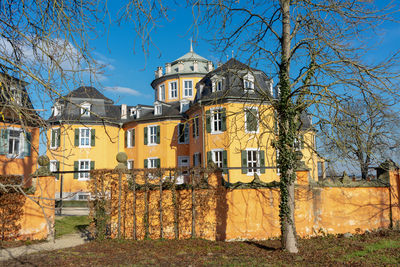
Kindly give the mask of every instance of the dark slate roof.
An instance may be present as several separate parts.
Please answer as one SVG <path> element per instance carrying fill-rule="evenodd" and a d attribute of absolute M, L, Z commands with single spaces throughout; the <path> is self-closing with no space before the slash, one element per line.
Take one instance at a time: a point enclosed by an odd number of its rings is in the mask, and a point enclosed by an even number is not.
<path fill-rule="evenodd" d="M 77 98 L 96 99 L 102 99 L 106 101 L 107 102 L 112 104 L 113 102 L 112 100 L 106 97 L 95 88 L 91 86 L 82 86 L 72 91 L 63 98 Z"/>
<path fill-rule="evenodd" d="M 166 103 L 159 101 L 158 101 L 162 106 L 162 114 L 160 115 L 154 115 L 154 106 L 144 106 L 148 108 L 143 108 L 141 109 L 141 113 L 139 118 L 134 118 L 130 116 L 128 107 L 128 118 L 125 120 L 123 120 L 124 124 L 125 122 L 138 121 L 147 121 L 156 120 L 171 119 L 169 118 L 177 119 L 184 118 L 187 116 L 184 114 L 180 113 L 180 102 Z M 139 105 L 136 107 L 142 107 L 145 105 Z"/>
<path fill-rule="evenodd" d="M 254 100 L 267 99 L 266 94 L 270 96 L 268 84 L 271 80 L 262 71 L 252 68 L 245 64 L 233 58 L 213 71 L 207 74 L 197 85 L 197 93 L 195 98 L 195 102 L 202 101 L 221 101 L 229 99 Z M 244 90 L 243 82 L 243 78 L 247 73 L 251 73 L 254 77 L 255 90 L 252 91 Z M 212 82 L 211 78 L 215 76 L 223 78 L 223 91 L 212 92 Z"/>

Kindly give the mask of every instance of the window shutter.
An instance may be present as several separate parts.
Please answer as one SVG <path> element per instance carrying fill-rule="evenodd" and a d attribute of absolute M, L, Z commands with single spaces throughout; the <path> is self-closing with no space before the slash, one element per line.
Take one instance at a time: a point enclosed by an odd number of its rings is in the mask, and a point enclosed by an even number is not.
<path fill-rule="evenodd" d="M 213 152 L 209 151 L 207 153 L 207 166 L 210 166 L 210 162 L 211 164 L 213 162 L 212 157 L 212 153 Z"/>
<path fill-rule="evenodd" d="M 147 145 L 148 143 L 148 127 L 144 127 L 144 145 Z"/>
<path fill-rule="evenodd" d="M 223 108 L 219 111 L 221 112 L 221 131 L 226 131 L 226 110 L 227 109 Z"/>
<path fill-rule="evenodd" d="M 160 159 L 159 157 L 157 160 L 156 158 L 156 165 L 157 163 L 156 167 L 158 168 L 161 168 Z"/>
<path fill-rule="evenodd" d="M 160 126 L 156 126 L 156 143 L 159 144 L 160 144 Z"/>
<path fill-rule="evenodd" d="M 224 169 L 223 168 L 223 173 L 228 173 L 228 169 L 226 169 L 227 167 L 227 151 L 225 150 L 223 150 L 222 155 L 222 166 Z"/>
<path fill-rule="evenodd" d="M 124 136 L 124 146 L 126 149 L 128 142 L 127 143 L 128 140 L 128 131 L 129 130 L 125 131 Z"/>
<path fill-rule="evenodd" d="M 58 160 L 56 163 L 56 171 L 59 171 L 60 169 L 60 163 Z M 60 175 L 58 172 L 56 175 L 55 173 L 55 178 L 58 180 L 60 176 Z"/>
<path fill-rule="evenodd" d="M 200 168 L 202 165 L 202 156 L 201 152 L 198 153 L 199 164 Z"/>
<path fill-rule="evenodd" d="M 144 159 L 144 168 L 148 168 L 148 159 Z"/>
<path fill-rule="evenodd" d="M 75 145 L 75 146 L 79 146 L 79 129 L 75 129 L 75 143 L 74 141 Z"/>
<path fill-rule="evenodd" d="M 57 130 L 57 134 L 56 147 L 60 147 L 61 132 L 61 128 L 58 128 Z"/>
<path fill-rule="evenodd" d="M 30 132 L 26 132 L 25 135 L 24 141 L 25 141 L 23 154 L 25 155 L 23 156 L 29 156 L 27 157 L 31 156 L 31 134 Z"/>
<path fill-rule="evenodd" d="M 132 146 L 135 146 L 135 129 L 132 129 L 131 136 L 131 140 Z"/>
<path fill-rule="evenodd" d="M 248 172 L 247 165 L 247 152 L 246 150 L 242 150 L 241 152 L 242 168 L 242 174 L 246 174 Z"/>
<path fill-rule="evenodd" d="M 95 129 L 91 129 L 91 145 L 92 147 L 95 146 Z"/>
<path fill-rule="evenodd" d="M 195 154 L 193 154 L 192 157 L 192 166 L 195 166 Z"/>
<path fill-rule="evenodd" d="M 265 167 L 265 152 L 262 150 L 259 151 L 260 167 Z M 260 171 L 263 175 L 265 172 L 265 168 L 261 168 Z"/>
<path fill-rule="evenodd" d="M 56 131 L 55 129 L 51 129 L 51 147 L 56 147 L 56 143 L 55 136 Z"/>
<path fill-rule="evenodd" d="M 79 161 L 74 161 L 74 179 L 78 179 L 79 175 L 78 170 L 79 172 Z"/>
<path fill-rule="evenodd" d="M 256 118 L 257 110 L 255 109 L 248 109 L 250 110 L 246 110 L 246 130 L 249 132 L 253 132 L 257 131 L 257 116 Z"/>
<path fill-rule="evenodd" d="M 206 113 L 206 129 L 207 133 L 211 133 L 211 114 L 210 110 L 207 110 Z"/>
<path fill-rule="evenodd" d="M 1 130 L 0 143 L 0 154 L 4 154 L 3 155 L 7 154 L 8 150 L 8 129 L 3 129 Z"/>
<path fill-rule="evenodd" d="M 94 170 L 95 166 L 95 161 L 90 161 L 90 170 Z"/>
<path fill-rule="evenodd" d="M 192 130 L 192 137 L 195 138 L 196 136 L 196 128 L 195 130 L 196 126 L 196 118 L 193 119 Z"/>

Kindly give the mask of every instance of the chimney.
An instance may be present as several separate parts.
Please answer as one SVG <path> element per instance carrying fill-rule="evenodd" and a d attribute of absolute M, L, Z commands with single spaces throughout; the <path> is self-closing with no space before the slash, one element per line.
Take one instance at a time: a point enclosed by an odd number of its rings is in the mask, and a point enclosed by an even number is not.
<path fill-rule="evenodd" d="M 178 68 L 179 72 L 183 72 L 184 64 L 181 60 L 178 64 Z"/>
<path fill-rule="evenodd" d="M 165 66 L 165 73 L 168 74 L 171 72 L 171 63 L 166 63 Z"/>
<path fill-rule="evenodd" d="M 193 64 L 193 70 L 194 72 L 198 72 L 198 61 L 194 61 Z"/>
<path fill-rule="evenodd" d="M 163 71 L 162 67 L 157 67 L 157 76 L 158 74 L 157 78 L 164 76 L 163 75 Z"/>
<path fill-rule="evenodd" d="M 212 61 L 208 61 L 208 72 L 214 71 L 213 70 L 213 65 Z"/>
<path fill-rule="evenodd" d="M 121 107 L 121 119 L 127 119 L 127 106 L 126 104 L 122 104 Z"/>

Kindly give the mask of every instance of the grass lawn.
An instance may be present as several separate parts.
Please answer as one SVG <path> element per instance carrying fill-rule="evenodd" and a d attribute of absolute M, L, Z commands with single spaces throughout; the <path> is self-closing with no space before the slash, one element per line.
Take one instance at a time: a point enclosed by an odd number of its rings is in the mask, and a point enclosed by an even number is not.
<path fill-rule="evenodd" d="M 56 217 L 55 221 L 55 225 L 56 237 L 57 238 L 61 237 L 62 235 L 69 234 L 79 231 L 81 229 L 86 227 L 90 222 L 88 216 L 65 216 L 61 217 Z"/>
<path fill-rule="evenodd" d="M 142 241 L 120 240 L 107 240 L 100 242 L 95 241 L 73 248 L 47 252 L 41 252 L 5 262 L 4 266 L 146 266 L 151 265 L 174 266 L 396 266 L 400 265 L 400 231 L 383 230 L 361 235 L 357 235 L 349 238 L 332 236 L 311 238 L 299 240 L 300 253 L 293 255 L 280 250 L 280 240 L 224 242 L 207 241 L 199 239 L 177 240 L 146 240 Z"/>

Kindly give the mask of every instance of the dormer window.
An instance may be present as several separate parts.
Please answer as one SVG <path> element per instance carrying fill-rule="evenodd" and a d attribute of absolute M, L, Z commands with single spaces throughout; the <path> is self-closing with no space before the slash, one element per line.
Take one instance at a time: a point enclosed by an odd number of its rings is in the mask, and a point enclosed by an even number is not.
<path fill-rule="evenodd" d="M 136 119 L 136 115 L 137 113 L 135 108 L 131 108 L 130 111 L 130 117 L 134 117 L 132 118 Z"/>
<path fill-rule="evenodd" d="M 154 115 L 162 115 L 162 105 L 160 104 L 156 104 L 154 108 Z"/>
<path fill-rule="evenodd" d="M 243 78 L 244 89 L 247 90 L 254 90 L 254 76 L 251 74 L 246 74 Z"/>
<path fill-rule="evenodd" d="M 221 77 L 215 76 L 211 78 L 212 82 L 212 92 L 222 91 L 223 89 L 223 79 Z"/>
<path fill-rule="evenodd" d="M 137 108 L 136 113 L 136 119 L 139 119 L 141 114 L 141 109 L 139 108 Z"/>
<path fill-rule="evenodd" d="M 82 104 L 81 105 L 81 112 L 80 112 L 82 117 L 88 117 L 90 116 L 91 104 L 89 103 L 84 103 Z"/>
<path fill-rule="evenodd" d="M 189 108 L 189 106 L 190 102 L 188 101 L 181 101 L 180 104 L 180 112 L 182 113 L 186 112 Z"/>
<path fill-rule="evenodd" d="M 54 117 L 61 115 L 61 105 L 57 103 L 56 103 L 53 108 L 53 116 L 56 116 Z"/>
<path fill-rule="evenodd" d="M 22 105 L 22 94 L 21 90 L 18 89 L 14 87 L 11 87 L 11 91 L 12 99 L 11 99 L 14 103 L 18 105 Z"/>

